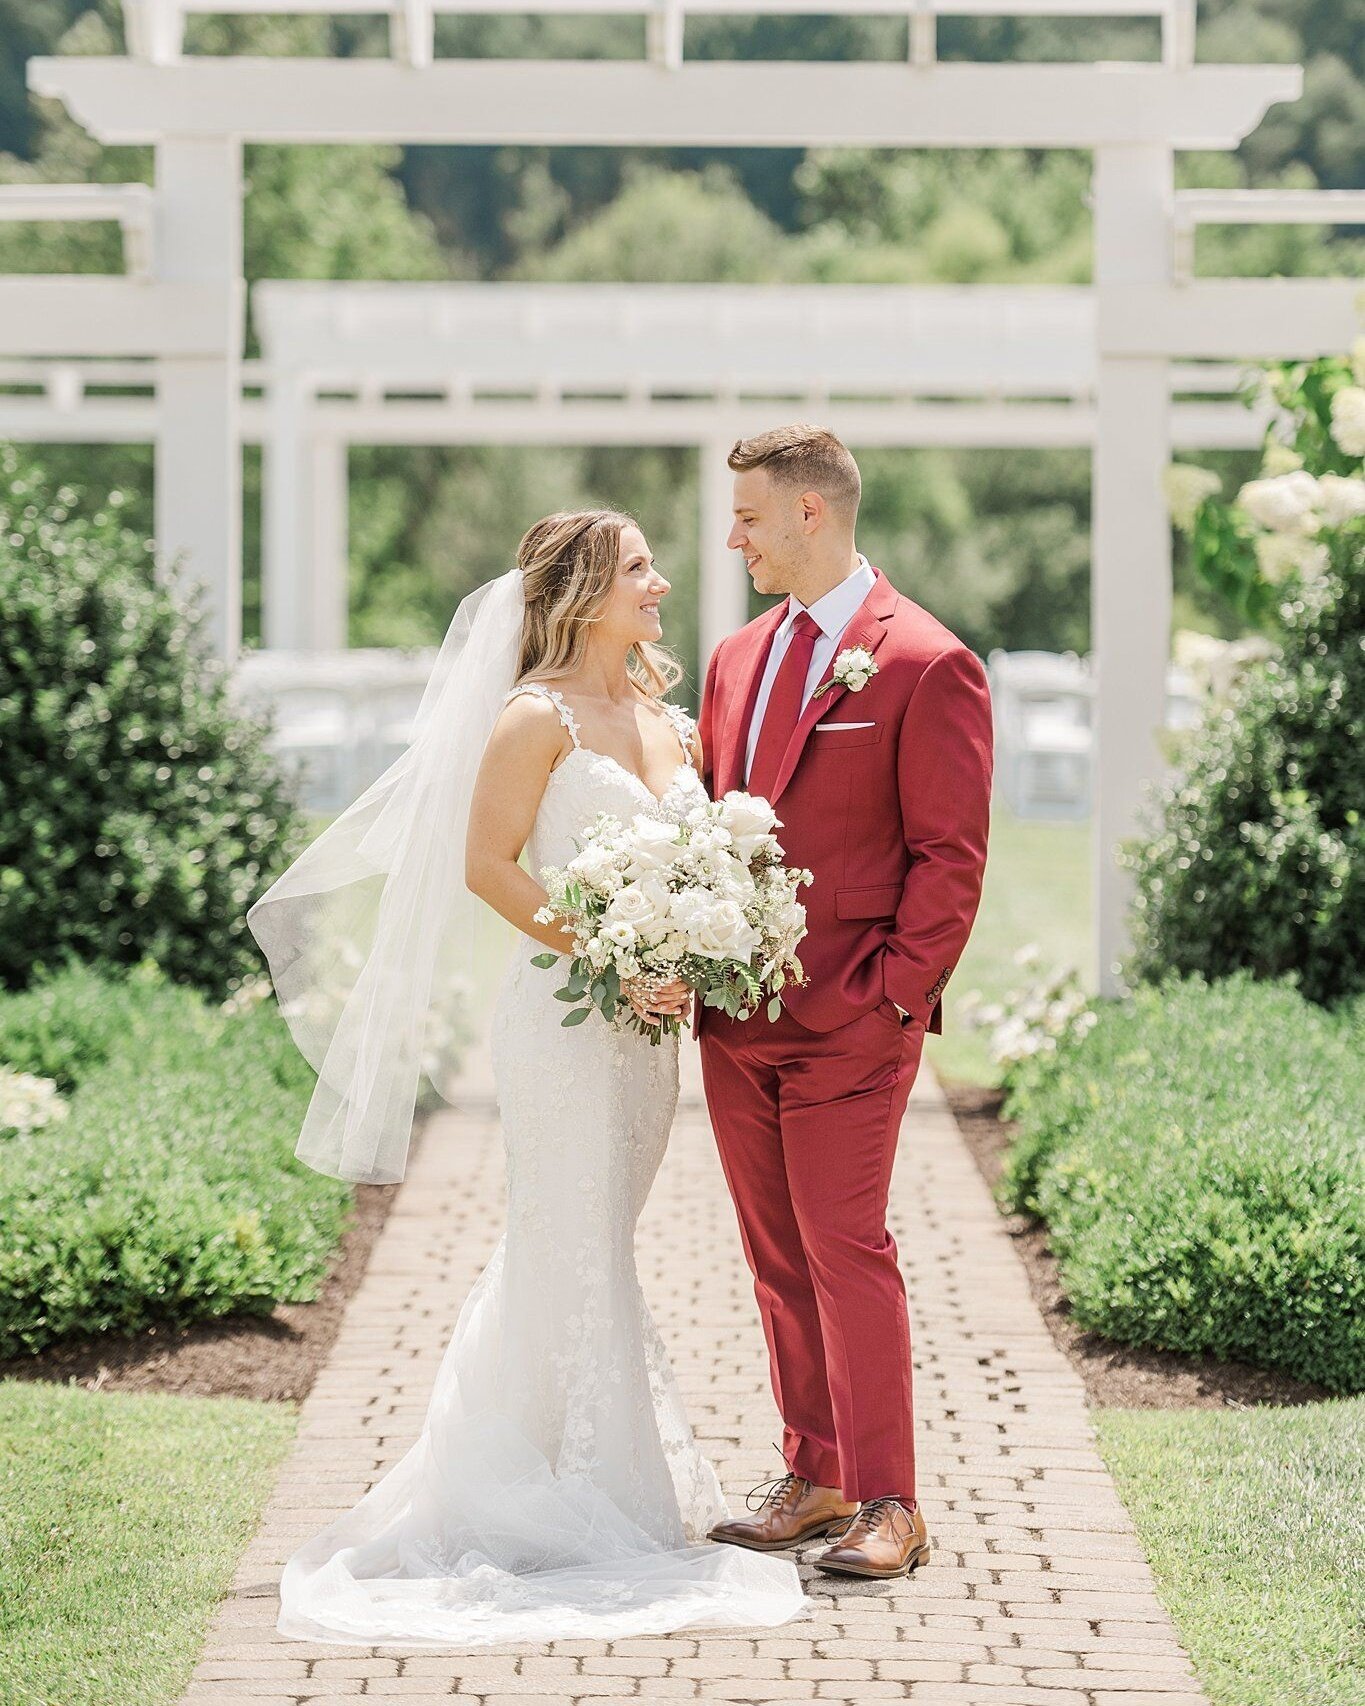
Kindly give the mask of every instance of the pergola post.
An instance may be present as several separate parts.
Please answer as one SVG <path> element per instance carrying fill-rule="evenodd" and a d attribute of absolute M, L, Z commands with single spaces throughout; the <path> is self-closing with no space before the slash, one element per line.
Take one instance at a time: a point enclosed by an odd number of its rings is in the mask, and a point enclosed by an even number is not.
<path fill-rule="evenodd" d="M 1104 995 L 1120 991 L 1119 963 L 1127 947 L 1126 917 L 1132 885 L 1114 859 L 1116 844 L 1135 830 L 1144 780 L 1157 776 L 1163 767 L 1157 738 L 1163 725 L 1172 604 L 1170 525 L 1162 490 L 1162 474 L 1170 454 L 1169 388 L 1166 356 L 1117 356 L 1101 345 L 1097 352 L 1097 416 L 1092 465 L 1091 629 L 1096 678 L 1092 861 L 1096 931 L 1096 982 Z M 1106 144 L 1094 150 L 1094 275 L 1102 313 L 1106 285 L 1165 285 L 1170 281 L 1174 152 L 1165 145 Z"/>
<path fill-rule="evenodd" d="M 262 438 L 262 639 L 269 649 L 315 651 L 345 648 L 348 622 L 347 447 L 345 440 L 319 429 L 313 416 L 311 387 L 304 375 L 285 370 L 271 383 Z"/>
<path fill-rule="evenodd" d="M 159 416 L 155 448 L 154 506 L 157 552 L 166 565 L 182 553 L 186 582 L 203 586 L 209 633 L 215 654 L 228 661 L 236 657 L 241 641 L 241 481 L 239 415 L 243 304 L 241 218 L 241 147 L 237 137 L 190 138 L 172 135 L 156 141 L 155 276 L 162 281 L 208 285 L 222 298 L 215 312 L 216 347 L 211 354 L 161 356 L 158 365 Z"/>
<path fill-rule="evenodd" d="M 322 651 L 344 649 L 348 643 L 349 593 L 349 494 L 348 445 L 343 437 L 315 431 L 310 440 L 312 517 L 312 562 L 303 564 L 312 590 L 308 643 L 309 648 Z"/>
<path fill-rule="evenodd" d="M 699 673 L 703 678 L 714 648 L 724 638 L 748 620 L 748 579 L 741 554 L 727 548 L 726 541 L 733 522 L 733 474 L 725 462 L 734 438 L 705 439 L 699 447 Z"/>

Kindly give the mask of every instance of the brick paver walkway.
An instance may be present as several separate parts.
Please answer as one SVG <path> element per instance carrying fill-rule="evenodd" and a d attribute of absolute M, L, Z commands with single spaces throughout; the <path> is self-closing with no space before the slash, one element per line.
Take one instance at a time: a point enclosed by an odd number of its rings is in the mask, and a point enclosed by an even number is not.
<path fill-rule="evenodd" d="M 463 1297 L 489 1254 L 501 1225 L 502 1160 L 490 1087 L 473 1084 L 466 1105 L 435 1120 L 420 1144 L 325 1370 L 302 1408 L 297 1444 L 213 1628 L 185 1703 L 234 1701 L 273 1706 L 344 1694 L 395 1697 L 411 1706 L 454 1696 L 498 1706 L 534 1699 L 562 1702 L 654 1701 L 909 1700 L 920 1706 L 1205 1706 L 1089 1429 L 1082 1385 L 1051 1340 L 1003 1227 L 929 1071 L 917 1083 L 898 1151 L 891 1214 L 911 1297 L 922 1499 L 935 1550 L 928 1567 L 901 1582 L 865 1583 L 807 1572 L 816 1617 L 777 1629 L 509 1648 L 475 1656 L 287 1642 L 275 1633 L 278 1569 L 295 1544 L 353 1501 L 417 1436 L 433 1378 Z M 736 1509 L 746 1488 L 782 1469 L 770 1442 L 779 1436 L 750 1281 L 701 1100 L 695 1048 L 684 1042 L 684 1104 L 639 1237 L 640 1272 L 701 1438 Z"/>

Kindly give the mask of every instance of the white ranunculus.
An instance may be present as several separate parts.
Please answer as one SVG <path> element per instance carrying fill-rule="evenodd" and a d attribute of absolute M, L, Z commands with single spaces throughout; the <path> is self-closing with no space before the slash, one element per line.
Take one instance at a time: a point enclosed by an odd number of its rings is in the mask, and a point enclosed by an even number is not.
<path fill-rule="evenodd" d="M 1323 524 L 1329 527 L 1337 527 L 1352 518 L 1365 513 L 1365 479 L 1328 473 L 1321 476 L 1319 482 L 1321 490 L 1320 511 Z"/>
<path fill-rule="evenodd" d="M 1236 501 L 1258 524 L 1275 532 L 1298 534 L 1316 529 L 1320 492 L 1317 479 L 1305 470 L 1298 469 L 1269 479 L 1255 480 L 1242 485 Z"/>
<path fill-rule="evenodd" d="M 1331 404 L 1332 436 L 1342 451 L 1351 456 L 1365 456 L 1365 386 L 1349 386 L 1335 393 Z"/>
<path fill-rule="evenodd" d="M 1169 513 L 1175 526 L 1182 531 L 1188 531 L 1193 525 L 1196 511 L 1205 498 L 1221 490 L 1222 479 L 1211 470 L 1189 464 L 1170 463 L 1163 473 L 1163 485 Z"/>

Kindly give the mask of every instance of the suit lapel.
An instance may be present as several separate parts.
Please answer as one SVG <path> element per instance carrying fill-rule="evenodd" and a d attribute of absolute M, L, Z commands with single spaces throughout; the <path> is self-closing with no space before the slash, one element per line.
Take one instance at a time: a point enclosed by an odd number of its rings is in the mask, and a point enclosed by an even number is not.
<path fill-rule="evenodd" d="M 727 709 L 716 771 L 718 795 L 744 786 L 744 765 L 749 727 L 773 633 L 785 616 L 789 602 L 785 598 L 759 619 L 753 630 L 747 651 L 737 666 L 734 694 Z"/>
<path fill-rule="evenodd" d="M 770 803 L 775 803 L 789 782 L 816 722 L 823 720 L 849 689 L 832 679 L 833 665 L 842 652 L 860 646 L 874 654 L 884 639 L 897 596 L 894 589 L 880 570 L 876 569 L 874 586 L 857 610 L 841 636 L 817 690 L 826 682 L 832 683 L 822 694 L 813 693 L 798 720 L 777 775 Z"/>

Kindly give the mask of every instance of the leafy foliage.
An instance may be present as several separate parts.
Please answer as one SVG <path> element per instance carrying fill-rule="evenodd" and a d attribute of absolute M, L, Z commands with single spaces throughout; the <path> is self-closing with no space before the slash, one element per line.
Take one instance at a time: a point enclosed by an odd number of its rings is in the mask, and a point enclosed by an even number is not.
<path fill-rule="evenodd" d="M 1365 1388 L 1365 1002 L 1337 1016 L 1312 1006 L 1287 984 L 1258 983 L 1243 975 L 1210 986 L 1198 977 L 1140 989 L 1131 1004 L 1105 1006 L 1091 1034 L 1034 1058 L 1006 1107 L 1021 1123 L 1001 1186 L 1007 1205 L 1043 1217 L 1077 1322 L 1120 1341 L 1243 1360 L 1347 1392 Z"/>
<path fill-rule="evenodd" d="M 67 958 L 127 965 L 150 956 L 172 977 L 220 995 L 260 964 L 243 917 L 249 903 L 287 860 L 300 825 L 288 790 L 265 746 L 267 728 L 235 712 L 221 670 L 204 655 L 197 608 L 158 580 L 151 544 L 121 525 L 119 493 L 87 517 L 69 514 L 73 493 L 52 490 L 0 446 L 0 605 L 6 614 L 0 644 L 0 984 L 19 988 L 43 965 L 55 967 Z"/>
<path fill-rule="evenodd" d="M 1183 744 L 1178 775 L 1148 798 L 1149 833 L 1127 845 L 1121 857 L 1136 876 L 1131 972 L 1150 981 L 1170 970 L 1219 978 L 1243 967 L 1264 978 L 1295 974 L 1306 997 L 1326 1003 L 1365 989 L 1365 653 L 1365 520 L 1357 519 L 1327 535 L 1327 567 L 1318 579 L 1289 586 L 1278 608 L 1283 635 L 1281 656 L 1245 673 Z"/>
<path fill-rule="evenodd" d="M 315 1297 L 352 1195 L 349 1186 L 289 1163 L 313 1081 L 272 1003 L 225 1015 L 147 967 L 121 979 L 75 967 L 21 995 L 0 996 L 0 1058 L 28 1070 L 43 1070 L 75 1090 L 69 1116 L 62 1124 L 0 1142 L 0 1356 L 15 1356 L 73 1334 L 136 1331 L 154 1322 L 190 1322 L 240 1311 L 266 1315 L 279 1300 L 307 1301 Z"/>

